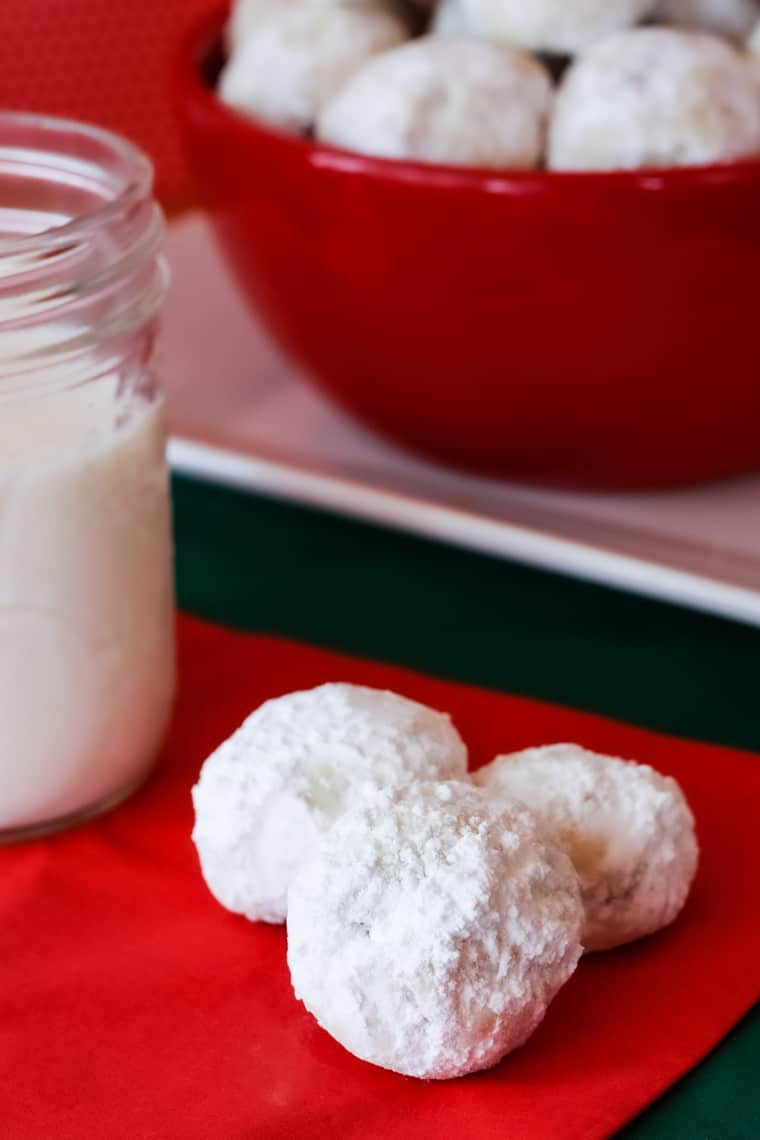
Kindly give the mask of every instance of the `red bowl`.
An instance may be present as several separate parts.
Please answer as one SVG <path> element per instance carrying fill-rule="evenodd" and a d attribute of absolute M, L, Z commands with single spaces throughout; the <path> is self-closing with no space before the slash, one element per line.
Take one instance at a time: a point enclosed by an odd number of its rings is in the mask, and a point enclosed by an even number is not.
<path fill-rule="evenodd" d="M 379 432 L 414 451 L 461 467 L 548 484 L 611 489 L 656 487 L 704 480 L 749 470 L 760 462 L 760 390 L 756 349 L 760 320 L 760 161 L 701 168 L 599 174 L 509 173 L 455 169 L 363 157 L 286 135 L 242 117 L 218 101 L 212 88 L 220 65 L 221 13 L 199 31 L 185 51 L 180 68 L 180 107 L 197 187 L 232 271 L 281 348 L 345 409 Z"/>

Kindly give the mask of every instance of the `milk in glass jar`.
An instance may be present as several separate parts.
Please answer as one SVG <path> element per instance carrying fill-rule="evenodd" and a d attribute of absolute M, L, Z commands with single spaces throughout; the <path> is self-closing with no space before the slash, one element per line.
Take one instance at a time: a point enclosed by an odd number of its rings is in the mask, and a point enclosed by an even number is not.
<path fill-rule="evenodd" d="M 58 827 L 100 811 L 122 799 L 143 780 L 156 757 L 170 716 L 174 687 L 174 623 L 170 514 L 160 396 L 150 364 L 158 316 L 167 274 L 159 253 L 163 219 L 153 199 L 151 165 L 131 144 L 98 129 L 62 120 L 0 113 L 0 839 L 15 839 Z"/>

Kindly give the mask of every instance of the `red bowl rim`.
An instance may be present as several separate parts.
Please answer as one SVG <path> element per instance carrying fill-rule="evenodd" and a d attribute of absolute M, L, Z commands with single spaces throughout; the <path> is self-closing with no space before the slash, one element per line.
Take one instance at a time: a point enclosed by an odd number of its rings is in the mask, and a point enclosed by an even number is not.
<path fill-rule="evenodd" d="M 484 192 L 515 197 L 551 193 L 596 193 L 600 191 L 657 194 L 685 190 L 702 191 L 733 186 L 760 185 L 760 156 L 712 165 L 644 168 L 619 171 L 581 171 L 511 170 L 455 167 L 370 156 L 344 150 L 289 133 L 262 123 L 224 104 L 204 80 L 202 72 L 212 50 L 218 47 L 229 8 L 226 3 L 194 25 L 184 40 L 179 59 L 179 86 L 182 98 L 187 104 L 202 107 L 206 115 L 212 113 L 220 124 L 245 130 L 251 137 L 269 141 L 299 153 L 308 166 L 394 183 Z"/>

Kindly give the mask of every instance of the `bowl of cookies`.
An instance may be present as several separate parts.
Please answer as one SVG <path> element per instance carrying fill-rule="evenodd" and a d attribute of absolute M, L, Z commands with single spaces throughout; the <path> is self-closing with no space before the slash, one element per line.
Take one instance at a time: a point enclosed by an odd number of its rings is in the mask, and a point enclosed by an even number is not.
<path fill-rule="evenodd" d="M 666 487 L 732 475 L 755 468 L 760 460 L 760 392 L 753 348 L 760 312 L 760 5 L 753 0 L 443 0 L 433 4 L 417 0 L 238 0 L 196 30 L 182 54 L 179 81 L 181 114 L 197 187 L 232 272 L 281 349 L 341 407 L 383 436 L 410 451 L 455 467 L 547 485 L 613 490 Z"/>

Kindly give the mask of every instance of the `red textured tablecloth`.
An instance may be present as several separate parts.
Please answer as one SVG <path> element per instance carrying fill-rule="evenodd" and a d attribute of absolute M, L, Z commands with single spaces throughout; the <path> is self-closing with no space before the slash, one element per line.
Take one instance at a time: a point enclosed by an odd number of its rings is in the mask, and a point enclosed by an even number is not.
<path fill-rule="evenodd" d="M 760 757 L 659 736 L 575 711 L 426 678 L 395 668 L 344 658 L 289 642 L 236 634 L 183 618 L 180 624 L 181 693 L 172 736 L 155 776 L 131 802 L 101 820 L 48 840 L 0 849 L 0 1135 L 6 1140 L 247 1140 L 398 1137 L 426 1140 L 439 1134 L 463 1140 L 582 1140 L 609 1135 L 705 1055 L 760 995 L 760 839 L 756 822 L 760 791 Z M 333 679 L 387 686 L 451 712 L 479 764 L 500 750 L 565 739 L 647 761 L 680 780 L 695 810 L 703 853 L 695 889 L 683 915 L 670 930 L 630 948 L 585 959 L 528 1045 L 488 1073 L 448 1083 L 422 1083 L 373 1068 L 353 1058 L 324 1034 L 292 996 L 286 967 L 284 931 L 230 916 L 213 901 L 202 882 L 190 837 L 192 816 L 189 792 L 204 757 L 261 699 Z"/>
<path fill-rule="evenodd" d="M 190 181 L 180 141 L 174 102 L 173 79 L 177 55 L 188 30 L 206 14 L 222 7 L 221 0 L 0 0 L 0 108 L 50 113 L 94 122 L 131 137 L 150 155 L 156 165 L 158 193 L 169 207 L 183 206 L 191 196 Z"/>

